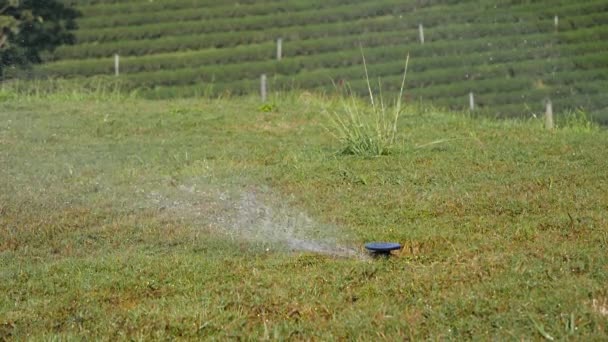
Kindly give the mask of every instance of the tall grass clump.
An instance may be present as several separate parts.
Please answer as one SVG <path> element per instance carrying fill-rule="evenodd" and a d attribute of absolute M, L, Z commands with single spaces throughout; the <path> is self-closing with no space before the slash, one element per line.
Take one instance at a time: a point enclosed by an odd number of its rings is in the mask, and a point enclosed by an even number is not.
<path fill-rule="evenodd" d="M 570 129 L 582 132 L 589 132 L 598 130 L 600 127 L 598 123 L 594 121 L 586 111 L 580 108 L 574 110 L 570 110 L 564 113 L 564 115 L 560 116 L 557 121 L 558 127 Z"/>
<path fill-rule="evenodd" d="M 345 96 L 340 96 L 340 107 L 336 110 L 332 110 L 328 113 L 329 124 L 326 128 L 343 146 L 342 153 L 363 156 L 378 156 L 388 154 L 395 141 L 397 130 L 397 122 L 403 110 L 402 101 L 410 54 L 406 55 L 403 76 L 398 96 L 392 105 L 387 105 L 382 97 L 381 83 L 376 96 L 372 90 L 366 62 L 363 50 L 361 50 L 370 103 L 362 102 L 347 85 L 347 92 Z"/>

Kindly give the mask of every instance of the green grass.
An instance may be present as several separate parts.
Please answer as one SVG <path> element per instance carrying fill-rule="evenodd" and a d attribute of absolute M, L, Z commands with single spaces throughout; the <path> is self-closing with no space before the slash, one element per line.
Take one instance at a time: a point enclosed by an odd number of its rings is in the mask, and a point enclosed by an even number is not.
<path fill-rule="evenodd" d="M 410 105 L 399 119 L 396 141 L 390 155 L 371 158 L 337 154 L 341 146 L 323 128 L 328 122 L 322 111 L 339 108 L 339 101 L 304 92 L 272 97 L 272 106 L 261 106 L 257 98 L 150 101 L 103 90 L 86 93 L 64 90 L 55 94 L 0 92 L 0 332 L 0 339 L 237 339 L 400 340 L 404 339 L 559 340 L 605 340 L 608 334 L 608 255 L 608 136 L 604 129 L 588 129 L 582 113 L 568 113 L 561 128 L 546 132 L 541 120 L 491 120 Z M 373 240 L 399 241 L 405 247 L 390 259 L 349 258 L 292 250 L 276 238 L 269 243 L 230 229 L 240 209 L 234 205 L 243 194 L 255 194 L 277 213 L 307 213 L 319 231 L 302 234 L 337 239 L 339 245 L 351 247 L 363 254 L 362 243 Z"/>

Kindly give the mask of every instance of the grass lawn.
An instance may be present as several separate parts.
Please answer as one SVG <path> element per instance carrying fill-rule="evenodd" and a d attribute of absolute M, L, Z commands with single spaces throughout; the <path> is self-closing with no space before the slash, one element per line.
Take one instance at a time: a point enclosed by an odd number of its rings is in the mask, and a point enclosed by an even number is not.
<path fill-rule="evenodd" d="M 262 109 L 257 99 L 152 101 L 80 96 L 20 96 L 5 92 L 0 98 L 0 339 L 190 339 L 401 340 L 405 339 L 604 340 L 608 338 L 608 138 L 607 131 L 572 125 L 546 132 L 540 120 L 493 120 L 412 107 L 399 119 L 397 144 L 387 156 L 365 157 L 339 154 L 340 146 L 325 129 L 329 122 L 323 111 L 338 108 L 332 100 L 308 94 L 289 94 Z M 362 244 L 377 240 L 398 241 L 405 247 L 390 258 L 368 258 Z"/>

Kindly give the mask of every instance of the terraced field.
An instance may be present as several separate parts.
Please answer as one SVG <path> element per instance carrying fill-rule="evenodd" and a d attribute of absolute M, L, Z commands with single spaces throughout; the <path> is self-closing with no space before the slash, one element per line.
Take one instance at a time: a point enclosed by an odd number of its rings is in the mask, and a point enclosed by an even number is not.
<path fill-rule="evenodd" d="M 514 0 L 476 1 L 435 0 L 419 1 L 387 0 L 370 1 L 356 0 L 269 0 L 213 1 L 176 0 L 84 1 L 68 0 L 83 12 L 77 33 L 78 44 L 61 48 L 47 58 L 47 63 L 35 70 L 35 76 L 86 77 L 114 74 L 114 54 L 120 54 L 120 79 L 128 89 L 138 89 L 145 97 L 162 98 L 224 93 L 241 94 L 257 92 L 260 74 L 268 74 L 271 90 L 307 89 L 333 91 L 334 85 L 346 82 L 358 93 L 366 89 L 360 49 L 363 45 L 371 79 L 382 78 L 382 89 L 388 93 L 398 87 L 404 56 L 409 53 L 411 58 L 406 97 L 411 100 L 430 101 L 434 104 L 459 109 L 468 107 L 470 91 L 475 94 L 477 108 L 501 115 L 528 115 L 542 111 L 544 99 L 551 98 L 558 112 L 580 106 L 608 119 L 608 25 L 608 2 L 604 0 L 569 1 L 565 0 L 520 1 Z M 276 41 L 280 37 L 283 42 L 283 59 L 276 60 Z M 420 41 L 419 24 L 424 27 L 424 45 Z"/>

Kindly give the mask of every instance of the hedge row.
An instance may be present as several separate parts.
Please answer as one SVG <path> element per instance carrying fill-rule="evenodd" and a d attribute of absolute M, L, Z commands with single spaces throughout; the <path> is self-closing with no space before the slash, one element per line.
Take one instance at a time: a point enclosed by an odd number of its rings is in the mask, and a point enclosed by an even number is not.
<path fill-rule="evenodd" d="M 608 107 L 608 99 L 602 90 L 608 86 L 608 81 L 587 82 L 589 88 L 594 88 L 596 92 L 589 93 L 587 89 L 582 93 L 577 91 L 572 92 L 570 88 L 563 86 L 540 88 L 534 88 L 535 79 L 525 78 L 513 80 L 498 80 L 494 79 L 479 81 L 475 90 L 476 105 L 478 109 L 487 109 L 492 110 L 497 114 L 503 115 L 507 114 L 520 116 L 524 113 L 537 112 L 543 112 L 543 101 L 547 98 L 551 98 L 555 108 L 562 110 L 569 108 L 583 107 L 592 111 Z M 151 98 L 166 98 L 231 94 L 235 95 L 257 92 L 258 81 L 251 80 L 232 84 L 203 84 L 197 85 L 144 88 L 139 90 L 140 95 Z M 423 92 L 417 89 L 408 88 L 405 97 L 406 101 L 423 101 L 455 109 L 466 109 L 468 105 L 468 90 L 460 93 L 454 93 L 466 88 L 467 83 L 442 86 L 438 90 Z M 302 89 L 296 84 L 291 84 L 277 81 L 270 78 L 270 91 L 285 90 L 295 90 Z M 361 81 L 352 85 L 362 96 L 366 95 L 366 84 Z M 331 86 L 314 88 L 321 91 L 335 92 L 337 90 Z M 386 98 L 392 98 L 389 93 L 385 91 Z M 398 79 L 392 79 L 393 83 L 398 83 Z M 425 90 L 434 90 L 429 88 Z"/>
<path fill-rule="evenodd" d="M 574 68 L 574 64 L 583 64 L 596 69 L 608 68 L 608 60 L 602 58 L 603 53 L 597 52 L 592 54 L 552 60 L 549 64 L 542 60 L 527 60 L 494 64 L 455 66 L 450 66 L 443 68 L 434 68 L 419 72 L 410 69 L 407 82 L 408 86 L 420 89 L 431 89 L 424 91 L 433 92 L 440 91 L 439 87 L 445 85 L 463 87 L 457 92 L 451 94 L 466 94 L 471 90 L 485 92 L 479 88 L 480 82 L 490 79 L 500 79 L 508 83 L 513 80 L 520 80 L 526 78 L 536 80 L 550 80 L 554 73 L 559 74 L 579 71 Z M 330 78 L 337 79 L 344 79 L 355 87 L 359 84 L 364 85 L 365 81 L 360 66 L 341 69 L 319 69 L 299 75 L 293 75 L 277 76 L 278 80 L 286 84 L 293 84 L 304 89 L 330 85 Z M 372 77 L 382 77 L 386 83 L 384 87 L 388 90 L 397 89 L 400 83 L 399 73 L 403 66 L 398 63 L 388 63 L 368 66 Z"/>
<path fill-rule="evenodd" d="M 483 92 L 478 89 L 472 89 L 475 95 L 476 103 L 480 105 L 503 105 L 515 103 L 529 103 L 540 102 L 546 98 L 551 98 L 556 100 L 571 97 L 587 97 L 598 96 L 602 94 L 601 87 L 605 88 L 608 83 L 608 69 L 605 68 L 600 71 L 601 75 L 593 74 L 584 75 L 581 79 L 585 81 L 583 86 L 571 86 L 549 78 L 541 79 L 542 83 L 537 80 L 533 80 L 526 88 L 509 92 L 505 91 L 495 92 Z M 449 97 L 444 94 L 434 94 L 430 98 L 439 105 L 443 105 L 450 104 Z M 578 79 L 580 72 L 563 72 L 561 76 L 567 79 Z M 460 100 L 456 101 L 464 103 L 464 99 L 468 99 L 468 92 L 458 95 Z"/>
<path fill-rule="evenodd" d="M 277 14 L 265 16 L 253 16 L 245 19 L 239 18 L 235 20 L 218 19 L 208 20 L 184 20 L 191 16 L 195 16 L 199 13 L 208 13 L 207 9 L 188 11 L 188 15 L 184 19 L 181 13 L 172 14 L 163 13 L 162 19 L 158 19 L 152 24 L 146 25 L 122 27 L 115 25 L 106 25 L 104 29 L 81 29 L 76 33 L 79 43 L 94 42 L 105 42 L 115 40 L 133 40 L 155 38 L 178 35 L 220 33 L 228 31 L 251 31 L 253 26 L 257 30 L 267 29 L 289 31 L 302 28 L 291 28 L 298 23 L 309 26 L 326 18 L 327 12 L 317 10 L 285 14 L 281 16 L 298 17 L 300 21 L 287 20 L 288 26 L 278 26 L 276 20 Z M 394 16 L 394 23 L 402 27 L 414 27 L 420 22 L 424 22 L 425 26 L 442 25 L 446 23 L 479 23 L 488 22 L 487 17 L 491 16 L 493 23 L 515 23 L 531 25 L 544 18 L 544 22 L 538 31 L 553 30 L 553 15 L 557 12 L 563 12 L 567 15 L 568 21 L 574 23 L 582 18 L 572 18 L 597 11 L 597 5 L 592 4 L 587 7 L 579 5 L 575 7 L 571 5 L 549 11 L 539 4 L 515 8 L 508 13 L 501 12 L 493 13 L 483 8 L 473 7 L 467 3 L 458 5 L 450 6 L 441 6 L 419 9 L 414 12 L 410 11 Z M 334 23 L 343 23 L 346 18 L 355 16 L 359 18 L 366 16 L 367 4 L 360 4 L 356 7 L 344 6 L 344 17 Z M 315 19 L 302 22 L 301 18 L 309 17 L 314 13 Z M 335 16 L 334 8 L 329 8 L 330 15 Z M 147 19 L 154 20 L 155 16 L 146 15 Z M 597 20 L 606 22 L 605 13 L 603 18 Z M 100 24 L 104 21 L 112 19 L 100 19 Z M 541 12 L 545 14 L 539 17 Z M 602 14 L 601 10 L 598 15 Z"/>
<path fill-rule="evenodd" d="M 255 62 L 270 63 L 272 71 L 278 67 L 295 73 L 303 68 L 312 69 L 320 67 L 334 67 L 355 65 L 361 63 L 361 52 L 358 48 L 327 52 L 308 56 L 292 57 L 283 60 L 279 63 L 272 62 L 274 43 L 249 47 L 238 47 L 234 51 L 218 50 L 198 51 L 173 54 L 121 58 L 121 70 L 123 74 L 199 67 L 217 64 L 228 65 Z M 114 72 L 112 58 L 104 59 L 64 61 L 42 65 L 36 69 L 43 76 L 59 76 L 68 77 L 73 75 L 90 76 L 101 74 L 110 74 Z M 410 45 L 399 44 L 385 49 L 375 49 L 371 46 L 366 46 L 366 57 L 369 63 L 397 59 L 403 57 L 405 51 L 410 51 L 416 59 L 425 57 L 424 53 L 432 50 L 412 49 Z M 547 53 L 544 48 L 526 50 L 523 55 L 533 57 L 553 55 L 552 51 Z M 579 44 L 577 51 L 596 50 L 596 45 L 589 47 L 585 44 Z M 463 55 L 458 58 L 478 60 L 483 56 L 479 54 L 474 54 L 470 57 Z M 238 61 L 229 64 L 231 57 L 239 56 Z M 431 61 L 438 57 L 424 59 L 425 63 Z M 448 57 L 445 61 L 450 62 L 455 59 Z"/>
<path fill-rule="evenodd" d="M 252 31 L 250 36 L 236 32 L 231 32 L 219 35 L 204 35 L 204 40 L 198 35 L 134 41 L 120 41 L 115 43 L 93 44 L 83 44 L 71 47 L 60 47 L 55 54 L 55 58 L 70 59 L 94 58 L 110 56 L 115 53 L 132 56 L 159 53 L 172 51 L 195 50 L 210 48 L 226 48 L 233 46 L 252 44 L 258 42 L 264 42 L 273 41 L 279 31 L 267 32 Z M 512 24 L 480 24 L 476 25 L 460 24 L 443 25 L 425 29 L 426 42 L 430 42 L 442 40 L 460 40 L 486 36 L 495 36 L 525 34 L 534 34 L 538 32 L 536 27 Z M 387 32 L 381 29 L 390 25 L 391 21 L 384 22 L 380 20 L 369 23 L 373 30 L 377 30 L 381 32 L 358 33 L 356 28 L 347 25 L 341 28 L 337 24 L 334 31 L 323 30 L 324 27 L 311 27 L 306 35 L 310 38 L 325 38 L 321 40 L 338 40 L 342 37 L 350 41 L 357 39 L 357 34 L 363 38 L 375 33 L 381 40 L 383 35 L 397 34 L 402 37 L 400 42 L 413 42 L 418 40 L 418 32 L 416 28 L 403 29 L 399 31 Z M 586 35 L 592 35 L 596 39 L 601 39 L 606 33 L 605 26 L 599 29 L 591 25 L 590 29 L 580 28 L 573 31 L 562 31 L 556 34 L 538 34 L 544 38 L 573 40 L 584 39 Z M 297 50 L 298 45 L 308 44 L 307 39 L 298 39 L 301 31 L 295 31 L 295 36 L 286 35 L 285 43 Z M 292 56 L 298 54 L 291 51 Z M 347 33 L 355 31 L 352 35 Z M 290 43 L 290 39 L 295 41 Z"/>
<path fill-rule="evenodd" d="M 166 23 L 180 24 L 204 21 L 211 27 L 219 26 L 216 21 L 223 22 L 219 25 L 224 28 L 226 20 L 232 21 L 231 29 L 239 31 L 245 15 L 250 19 L 265 22 L 271 28 L 273 19 L 281 12 L 283 16 L 294 14 L 298 12 L 309 12 L 316 11 L 318 15 L 323 16 L 323 9 L 329 6 L 341 6 L 344 12 L 352 11 L 353 1 L 339 0 L 333 0 L 322 2 L 318 0 L 311 1 L 293 1 L 280 3 L 260 4 L 249 6 L 231 6 L 227 5 L 210 8 L 206 6 L 201 6 L 174 11 L 164 10 L 158 14 L 134 12 L 128 14 L 88 17 L 83 18 L 79 22 L 81 30 L 90 30 L 110 27 L 124 29 L 138 25 L 145 25 L 148 30 L 156 25 Z M 456 20 L 464 15 L 476 13 L 474 17 L 466 20 L 471 22 L 487 20 L 490 16 L 494 17 L 498 16 L 520 21 L 531 19 L 551 18 L 555 15 L 560 15 L 570 16 L 585 13 L 600 12 L 606 9 L 605 4 L 592 2 L 584 5 L 573 5 L 556 1 L 553 8 L 549 9 L 543 3 L 528 4 L 510 7 L 509 12 L 481 6 L 479 4 L 461 3 L 448 6 L 444 4 L 428 7 L 430 3 L 417 4 L 411 2 L 409 7 L 402 7 L 402 11 L 394 12 L 405 20 L 416 19 L 433 22 L 439 17 L 445 21 Z"/>
<path fill-rule="evenodd" d="M 274 14 L 262 16 L 254 16 L 242 18 L 219 18 L 211 20 L 205 20 L 183 21 L 179 18 L 174 18 L 170 21 L 131 27 L 112 27 L 105 29 L 96 29 L 92 31 L 79 30 L 79 39 L 86 41 L 92 39 L 98 41 L 115 38 L 126 39 L 125 32 L 136 32 L 140 35 L 145 34 L 149 35 L 192 34 L 244 31 L 261 31 L 267 29 L 288 28 L 294 26 L 311 25 L 315 24 L 345 22 L 365 18 L 382 16 L 409 10 L 411 5 L 398 0 L 379 0 L 372 3 L 367 2 L 350 5 L 335 6 L 321 10 L 311 10 L 288 13 Z M 88 32 L 92 38 L 85 38 Z"/>
<path fill-rule="evenodd" d="M 361 59 L 357 47 L 359 42 L 371 51 L 370 59 L 379 60 L 390 60 L 407 50 L 419 58 L 434 55 L 445 55 L 448 59 L 456 56 L 460 57 L 486 51 L 498 50 L 502 53 L 507 49 L 517 48 L 520 50 L 533 49 L 539 53 L 535 58 L 551 56 L 551 51 L 555 56 L 564 53 L 569 54 L 581 49 L 585 51 L 596 49 L 604 49 L 608 47 L 607 40 L 596 40 L 596 29 L 588 32 L 578 31 L 558 35 L 573 42 L 567 45 L 557 45 L 551 35 L 539 34 L 523 36 L 518 35 L 498 38 L 487 38 L 469 39 L 466 45 L 457 40 L 447 41 L 435 41 L 422 45 L 414 43 L 402 44 L 403 38 L 400 32 L 351 37 L 293 42 L 286 42 L 284 49 L 288 56 L 294 55 L 283 60 L 282 64 L 298 63 L 308 68 L 330 65 L 334 63 L 349 65 Z M 255 45 L 243 46 L 232 49 L 216 49 L 172 54 L 122 58 L 121 69 L 126 73 L 150 71 L 165 69 L 175 69 L 212 64 L 234 64 L 257 61 L 269 61 L 274 57 L 275 49 L 274 42 Z M 68 75 L 72 74 L 93 75 L 113 72 L 113 63 L 111 59 L 96 59 L 94 60 L 67 61 L 45 64 L 39 69 L 46 75 Z M 446 34 L 460 34 L 457 29 L 445 30 Z M 380 49 L 372 48 L 385 45 L 392 47 Z M 569 47 L 572 43 L 576 48 Z M 308 56 L 305 61 L 302 56 Z M 308 61 L 312 61 L 312 66 Z"/>
<path fill-rule="evenodd" d="M 121 26 L 131 26 L 148 24 L 171 23 L 177 23 L 185 21 L 212 21 L 220 19 L 236 19 L 240 20 L 245 17 L 254 16 L 262 16 L 270 14 L 276 15 L 280 13 L 317 10 L 318 11 L 332 7 L 349 4 L 352 5 L 366 0 L 302 0 L 300 1 L 279 1 L 263 3 L 254 3 L 241 6 L 234 6 L 234 4 L 221 3 L 221 5 L 211 7 L 199 5 L 187 8 L 183 8 L 175 10 L 168 9 L 164 9 L 154 14 L 139 10 L 132 12 L 124 12 L 120 14 L 115 13 L 110 15 L 85 16 L 78 21 L 79 27 L 87 30 Z"/>
<path fill-rule="evenodd" d="M 146 3 L 130 1 L 125 1 L 118 3 L 104 3 L 93 5 L 78 5 L 79 10 L 83 13 L 85 17 L 98 17 L 121 16 L 127 13 L 144 13 L 150 15 L 163 11 L 176 11 L 188 9 L 194 9 L 202 7 L 209 9 L 225 8 L 227 13 L 231 13 L 231 9 L 238 13 L 243 9 L 251 8 L 255 10 L 256 6 L 267 6 L 269 9 L 278 4 L 288 4 L 283 0 L 246 0 L 235 2 L 206 1 L 188 0 L 163 0 L 161 1 L 146 1 Z M 328 0 L 331 1 L 342 1 L 340 0 Z M 296 2 L 292 0 L 288 3 Z"/>
<path fill-rule="evenodd" d="M 119 15 L 125 13 L 153 12 L 194 8 L 203 6 L 207 8 L 222 7 L 226 6 L 226 2 L 220 2 L 213 0 L 164 0 L 160 1 L 140 0 L 64 0 L 64 2 L 75 5 L 88 17 L 94 16 L 115 15 Z M 500 9 L 507 8 L 510 10 L 515 7 L 529 4 L 520 0 L 498 0 L 488 4 L 479 4 L 479 2 L 474 2 L 477 6 L 481 5 L 488 9 Z M 278 2 L 287 3 L 283 0 L 238 0 L 238 6 L 244 7 L 263 3 L 268 6 Z M 418 8 L 426 6 L 434 6 L 442 4 L 455 4 L 462 3 L 462 0 L 427 0 L 418 2 Z M 552 5 L 562 4 L 562 2 L 552 1 Z M 229 5 L 236 7 L 234 3 Z"/>
<path fill-rule="evenodd" d="M 284 32 L 279 29 L 260 32 L 254 31 L 246 33 L 230 32 L 212 35 L 196 35 L 132 41 L 120 41 L 113 43 L 89 44 L 81 44 L 76 46 L 59 48 L 53 56 L 60 59 L 91 58 L 110 56 L 117 52 L 123 55 L 141 55 L 184 50 L 197 50 L 209 48 L 223 48 L 271 41 L 282 34 L 287 45 L 291 41 L 323 38 L 327 37 L 350 36 L 358 34 L 365 36 L 375 32 L 385 32 L 389 30 L 401 29 L 402 42 L 418 40 L 418 28 L 400 26 L 403 22 L 391 20 L 381 20 L 375 19 L 367 21 L 368 27 L 356 23 L 343 25 L 336 24 L 320 25 L 301 27 L 293 33 Z M 431 27 L 425 30 L 426 42 L 449 39 L 460 40 L 483 36 L 491 36 L 519 34 L 530 34 L 538 32 L 536 26 L 515 24 L 479 24 L 475 25 L 463 24 L 453 24 L 449 25 Z M 584 22 L 584 16 L 574 17 L 581 20 L 576 30 L 572 31 L 562 30 L 556 35 L 545 35 L 549 37 L 569 40 L 586 39 L 584 35 L 594 35 L 593 39 L 601 39 L 605 34 L 605 30 L 590 26 L 592 30 L 584 30 L 588 25 L 593 25 L 592 21 Z M 550 25 L 546 19 L 541 23 Z M 300 43 L 296 41 L 292 46 Z"/>
<path fill-rule="evenodd" d="M 293 12 L 285 12 L 280 15 L 274 14 L 270 14 L 254 16 L 248 16 L 240 18 L 218 18 L 204 21 L 205 33 L 209 32 L 257 30 L 264 29 L 270 27 L 284 27 L 296 25 L 353 20 L 351 19 L 373 16 L 386 15 L 410 10 L 412 5 L 399 0 L 377 0 L 372 3 L 368 2 L 333 6 L 319 10 L 312 9 Z M 168 16 L 169 22 L 174 24 L 182 19 L 178 15 L 172 16 L 170 11 L 169 13 L 159 13 L 159 16 Z M 205 19 L 194 17 L 193 20 Z M 206 10 L 198 10 L 203 14 Z M 195 8 L 192 13 L 198 12 Z"/>
<path fill-rule="evenodd" d="M 567 80 L 560 77 L 554 78 L 554 74 L 561 75 L 569 70 L 581 71 L 574 66 L 582 65 L 595 72 L 595 80 L 605 78 L 606 74 L 596 71 L 608 68 L 608 62 L 601 53 L 595 53 L 570 57 L 565 57 L 547 62 L 543 60 L 514 60 L 504 63 L 482 63 L 486 56 L 482 56 L 477 60 L 470 60 L 468 65 L 453 65 L 431 68 L 424 66 L 417 70 L 417 65 L 413 61 L 408 79 L 408 86 L 419 88 L 433 88 L 436 92 L 440 85 L 447 84 L 452 85 L 467 81 L 467 88 L 460 90 L 465 93 L 477 88 L 481 80 L 493 79 L 516 80 L 526 78 L 537 80 L 549 79 L 560 80 L 566 84 Z M 279 85 L 293 85 L 305 89 L 332 85 L 332 80 L 344 80 L 355 85 L 363 83 L 364 75 L 361 65 L 333 68 L 323 68 L 313 67 L 312 70 L 298 73 L 281 73 L 281 63 L 257 63 L 253 64 L 234 65 L 230 67 L 212 67 L 193 69 L 184 69 L 127 75 L 121 78 L 131 84 L 133 88 L 202 83 L 212 83 L 230 90 L 236 83 L 241 84 L 247 78 L 256 84 L 260 74 L 267 72 Z M 396 90 L 400 82 L 398 75 L 403 68 L 402 61 L 368 65 L 371 77 L 382 77 L 387 79 L 386 90 Z M 246 91 L 246 88 L 239 87 L 231 90 L 238 92 Z M 274 73 L 268 72 L 274 68 Z M 290 67 L 287 72 L 294 70 Z"/>
<path fill-rule="evenodd" d="M 86 16 L 111 15 L 120 14 L 128 12 L 134 13 L 143 12 L 156 12 L 166 10 L 172 10 L 188 8 L 199 6 L 212 7 L 225 5 L 225 3 L 213 0 L 164 0 L 160 1 L 140 0 L 73 0 L 64 0 L 62 1 L 75 6 Z M 238 0 L 239 5 L 249 5 L 257 3 L 269 3 L 281 0 Z"/>
<path fill-rule="evenodd" d="M 55 54 L 63 59 L 75 59 L 105 57 L 118 53 L 123 56 L 140 56 L 166 52 L 211 49 L 228 49 L 226 40 L 219 42 L 214 42 L 209 39 L 202 40 L 202 36 L 197 35 L 193 36 L 169 38 L 156 40 L 128 41 L 123 41 L 112 44 L 91 44 L 81 45 L 74 49 L 58 48 Z M 358 40 L 365 42 L 378 39 L 388 43 L 414 41 L 413 37 L 406 36 L 403 31 L 375 32 L 352 35 L 323 37 L 319 39 L 298 40 L 294 41 L 284 40 L 284 49 L 285 55 L 311 54 L 326 51 L 333 46 L 337 49 L 347 46 L 357 45 Z M 238 44 L 233 46 L 244 46 L 259 42 L 267 43 L 275 40 L 265 36 L 257 38 L 249 44 Z M 238 37 L 238 33 L 232 36 Z"/>
<path fill-rule="evenodd" d="M 350 34 L 363 32 L 367 30 L 373 31 L 390 30 L 407 27 L 406 23 L 391 17 L 375 17 L 346 22 L 338 22 L 292 26 L 288 28 L 270 28 L 263 30 L 255 30 L 240 32 L 227 31 L 227 32 L 205 33 L 205 22 L 187 22 L 175 24 L 162 24 L 150 26 L 142 26 L 123 29 L 89 30 L 77 31 L 76 36 L 80 44 L 91 42 L 98 44 L 120 40 L 130 40 L 155 39 L 163 37 L 197 35 L 200 39 L 203 34 L 206 41 L 229 46 L 252 43 L 257 39 L 272 39 L 278 37 L 282 37 L 290 39 L 307 39 L 313 37 L 327 36 L 339 34 Z"/>
<path fill-rule="evenodd" d="M 488 98 L 484 101 L 488 104 L 483 107 L 479 108 L 480 111 L 500 117 L 510 116 L 515 117 L 542 118 L 545 108 L 545 101 L 547 97 L 537 96 L 533 98 L 525 98 L 506 104 L 493 104 L 492 101 L 497 98 L 501 98 L 501 94 L 489 94 Z M 558 119 L 564 113 L 570 110 L 581 108 L 587 111 L 591 111 L 592 117 L 604 123 L 608 123 L 608 98 L 600 95 L 584 95 L 579 94 L 575 95 L 550 97 L 553 104 L 554 111 Z M 442 104 L 443 106 L 458 109 L 468 109 L 465 103 L 455 104 L 451 104 L 448 98 Z"/>
<path fill-rule="evenodd" d="M 582 107 L 591 111 L 603 111 L 608 115 L 608 98 L 602 93 L 587 94 L 583 93 L 573 93 L 567 88 L 562 86 L 553 88 L 533 89 L 533 79 L 524 79 L 516 82 L 487 80 L 483 88 L 476 89 L 475 95 L 477 110 L 482 111 L 488 110 L 500 116 L 520 116 L 525 115 L 529 117 L 534 113 L 539 114 L 544 110 L 544 99 L 551 98 L 555 108 L 560 111 Z M 258 83 L 251 81 L 246 81 L 239 92 L 235 91 L 220 85 L 211 84 L 173 87 L 162 87 L 143 89 L 138 90 L 141 96 L 152 98 L 163 98 L 203 96 L 226 94 L 254 93 Z M 434 96 L 417 92 L 416 89 L 409 89 L 405 96 L 405 101 L 416 101 L 421 100 L 438 106 L 461 110 L 468 109 L 468 92 L 456 96 L 452 94 L 450 88 L 446 86 L 444 94 L 430 94 Z M 280 90 L 298 90 L 298 86 L 281 84 L 270 79 L 270 87 L 271 91 Z M 600 89 L 606 89 L 607 81 L 591 83 L 593 87 Z M 316 90 L 321 91 L 337 92 L 334 88 L 323 87 Z M 361 95 L 366 96 L 365 84 L 362 83 L 359 89 Z M 386 98 L 395 98 L 390 95 L 385 92 Z M 455 85 L 459 90 L 462 86 Z M 487 92 L 479 92 L 484 89 Z"/>
<path fill-rule="evenodd" d="M 258 45 L 244 46 L 229 50 L 225 49 L 206 50 L 172 54 L 121 58 L 121 70 L 125 73 L 132 73 L 161 70 L 168 70 L 217 64 L 225 65 L 258 62 L 270 63 L 274 57 L 274 43 Z M 376 49 L 375 46 L 383 46 L 389 40 L 386 36 L 382 39 L 372 35 L 364 44 L 368 61 L 372 63 L 378 61 L 400 59 L 406 51 L 411 53 L 416 59 L 425 58 L 426 62 L 437 58 L 426 58 L 446 52 L 459 55 L 458 58 L 463 59 L 476 53 L 488 50 L 488 45 L 491 41 L 496 47 L 507 46 L 516 47 L 538 51 L 537 57 L 552 55 L 542 50 L 556 50 L 553 48 L 547 49 L 548 42 L 537 47 L 532 47 L 519 37 L 504 37 L 497 40 L 479 39 L 471 41 L 469 45 L 465 47 L 457 42 L 450 42 L 432 43 L 424 45 L 414 44 L 393 44 L 386 48 Z M 319 42 L 308 41 L 308 47 L 302 43 L 297 49 L 302 55 L 286 58 L 279 63 L 282 69 L 296 72 L 302 68 L 314 69 L 320 67 L 331 67 L 352 65 L 361 63 L 361 53 L 356 41 L 337 50 L 330 50 L 336 45 L 328 44 L 322 46 L 315 44 Z M 104 59 L 63 61 L 41 65 L 38 70 L 45 75 L 63 76 L 76 75 L 93 75 L 113 72 L 113 58 Z M 588 48 L 589 42 L 576 45 L 581 51 L 597 49 L 596 44 Z M 447 62 L 455 61 L 452 57 L 447 56 Z M 309 53 L 313 48 L 320 53 Z M 501 53 L 511 50 L 501 49 Z M 392 37 L 400 38 L 399 34 Z"/>

